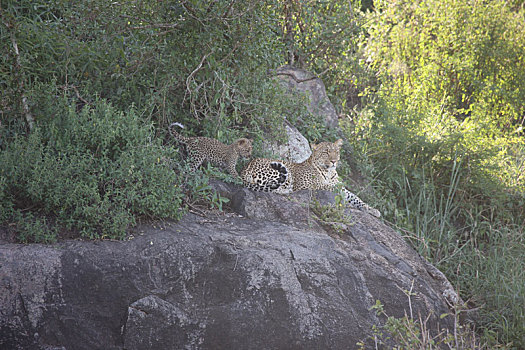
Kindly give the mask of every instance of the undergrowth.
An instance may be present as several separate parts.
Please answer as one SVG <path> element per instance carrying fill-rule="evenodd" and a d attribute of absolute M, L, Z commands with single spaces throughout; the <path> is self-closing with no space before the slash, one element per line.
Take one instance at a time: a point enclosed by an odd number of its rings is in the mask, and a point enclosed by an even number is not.
<path fill-rule="evenodd" d="M 382 210 L 385 219 L 404 237 L 409 240 L 419 253 L 442 270 L 475 312 L 470 313 L 476 322 L 480 340 L 487 349 L 497 347 L 519 349 L 525 346 L 525 272 L 525 239 L 522 209 L 523 194 L 494 181 L 487 182 L 482 195 L 469 179 L 472 166 L 465 157 L 454 157 L 446 168 L 432 162 L 432 157 L 425 163 L 414 166 L 400 161 L 401 157 L 385 158 L 385 148 L 370 142 L 370 135 L 352 133 L 360 171 L 373 180 L 376 196 L 375 201 Z"/>
<path fill-rule="evenodd" d="M 384 309 L 384 305 L 378 300 L 370 310 L 374 310 L 379 318 L 386 319 L 383 326 L 378 326 L 374 325 L 372 329 L 372 334 L 369 338 L 373 342 L 376 349 L 384 347 L 388 344 L 395 344 L 391 349 L 400 350 L 420 350 L 443 349 L 481 349 L 488 348 L 480 340 L 469 324 L 461 324 L 460 317 L 461 310 L 456 310 L 453 312 L 439 315 L 439 319 L 454 317 L 454 330 L 444 329 L 436 329 L 432 330 L 429 321 L 432 315 L 431 313 L 425 316 L 421 315 L 414 315 L 411 306 L 411 297 L 416 296 L 413 292 L 408 290 L 403 292 L 408 296 L 408 310 L 403 317 L 395 317 L 387 314 Z M 360 350 L 366 350 L 365 340 L 356 343 Z"/>
<path fill-rule="evenodd" d="M 355 133 L 355 129 L 349 128 L 361 171 L 372 179 L 377 196 L 375 200 L 382 209 L 385 218 L 426 258 L 444 272 L 471 307 L 477 311 L 472 313 L 478 326 L 477 331 L 485 348 L 501 347 L 511 349 L 518 349 L 525 346 L 525 272 L 525 240 L 522 207 L 524 195 L 514 189 L 487 179 L 482 194 L 471 177 L 473 164 L 468 163 L 468 158 L 453 155 L 451 161 L 444 166 L 440 163 L 434 163 L 431 156 L 426 163 L 416 164 L 402 161 L 403 157 L 393 157 L 392 153 L 407 151 L 405 146 L 400 150 L 389 150 L 370 140 L 370 133 Z M 421 150 L 425 141 L 421 139 Z"/>
<path fill-rule="evenodd" d="M 85 238 L 123 238 L 128 228 L 136 224 L 139 217 L 156 218 L 179 218 L 182 214 L 182 203 L 183 195 L 177 173 L 167 166 L 164 160 L 175 157 L 174 150 L 163 146 L 154 136 L 152 127 L 142 121 L 133 108 L 121 113 L 103 101 L 97 101 L 95 105 L 78 112 L 64 98 L 57 106 L 49 121 L 37 127 L 27 136 L 17 136 L 0 155 L 0 170 L 2 207 L 1 218 L 15 224 L 21 241 L 53 241 L 59 228 L 70 230 Z"/>
<path fill-rule="evenodd" d="M 336 195 L 334 204 L 323 205 L 319 201 L 315 199 L 311 200 L 309 205 L 315 215 L 321 224 L 327 226 L 337 234 L 340 235 L 347 231 L 348 227 L 353 224 L 351 219 L 345 210 L 345 206 L 341 195 Z"/>

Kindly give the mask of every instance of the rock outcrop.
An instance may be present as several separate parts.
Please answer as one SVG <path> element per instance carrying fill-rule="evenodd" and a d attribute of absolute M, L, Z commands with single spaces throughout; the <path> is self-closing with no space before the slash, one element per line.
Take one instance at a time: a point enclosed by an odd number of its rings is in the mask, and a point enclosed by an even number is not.
<path fill-rule="evenodd" d="M 305 94 L 308 96 L 309 102 L 306 107 L 310 113 L 321 115 L 327 127 L 334 128 L 338 128 L 338 116 L 335 108 L 328 98 L 324 84 L 322 80 L 311 73 L 305 70 L 286 65 L 269 71 L 287 90 L 292 95 L 296 93 Z M 288 142 L 281 144 L 273 142 L 266 142 L 265 147 L 270 150 L 280 159 L 286 160 L 299 163 L 305 161 L 311 154 L 309 142 L 298 130 L 286 120 L 283 126 L 286 132 Z"/>
<path fill-rule="evenodd" d="M 311 156 L 312 152 L 308 140 L 298 131 L 296 127 L 285 121 L 284 126 L 286 132 L 287 142 L 283 144 L 279 144 L 275 142 L 266 142 L 265 147 L 280 158 L 279 159 L 287 160 L 292 162 L 299 163 L 303 162 Z"/>
<path fill-rule="evenodd" d="M 311 103 L 307 105 L 308 112 L 320 115 L 324 118 L 327 127 L 338 127 L 338 116 L 335 108 L 327 96 L 325 86 L 322 80 L 310 72 L 302 69 L 286 65 L 271 71 L 270 73 L 276 77 L 291 91 L 305 93 L 309 98 Z"/>
<path fill-rule="evenodd" d="M 380 326 L 385 321 L 369 308 L 379 299 L 389 315 L 400 317 L 409 312 L 409 301 L 405 291 L 412 289 L 411 306 L 414 315 L 430 316 L 429 327 L 453 330 L 453 318 L 438 316 L 449 311 L 444 295 L 456 296 L 445 277 L 407 245 L 399 235 L 380 221 L 360 211 L 347 210 L 350 220 L 335 231 L 325 221 L 316 219 L 311 206 L 311 193 L 303 191 L 286 196 L 254 192 L 221 182 L 213 182 L 217 191 L 230 198 L 233 212 L 201 216 L 189 213 L 179 222 L 159 226 L 147 225 L 140 227 L 129 241 L 65 241 L 53 245 L 0 243 L 0 348 L 13 349 L 356 349 L 356 342 L 363 341 L 371 346 L 372 325 Z M 312 194 L 320 204 L 333 202 L 333 195 L 326 192 Z"/>

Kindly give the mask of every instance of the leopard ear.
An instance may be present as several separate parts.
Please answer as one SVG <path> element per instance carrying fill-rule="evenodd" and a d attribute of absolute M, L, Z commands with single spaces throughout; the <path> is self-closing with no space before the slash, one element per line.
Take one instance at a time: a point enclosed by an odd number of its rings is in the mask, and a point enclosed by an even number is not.
<path fill-rule="evenodd" d="M 318 146 L 318 145 L 314 143 L 310 143 L 311 150 L 314 151 Z"/>
<path fill-rule="evenodd" d="M 342 139 L 338 139 L 338 140 L 334 142 L 335 146 L 339 147 L 339 148 L 343 145 L 343 141 Z"/>

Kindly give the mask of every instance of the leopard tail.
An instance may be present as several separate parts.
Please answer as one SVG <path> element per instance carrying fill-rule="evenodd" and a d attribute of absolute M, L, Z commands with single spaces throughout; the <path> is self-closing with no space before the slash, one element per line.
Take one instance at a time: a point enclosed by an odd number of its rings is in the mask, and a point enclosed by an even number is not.
<path fill-rule="evenodd" d="M 342 190 L 345 202 L 349 204 L 352 207 L 368 213 L 376 217 L 381 217 L 381 215 L 380 211 L 372 207 L 371 207 L 360 199 L 359 197 L 343 187 Z"/>
<path fill-rule="evenodd" d="M 279 177 L 277 181 L 278 187 L 285 183 L 287 180 L 289 176 L 289 171 L 286 166 L 286 165 L 281 162 L 279 162 L 275 161 L 275 162 L 270 163 L 270 167 L 275 170 L 279 171 Z"/>
<path fill-rule="evenodd" d="M 187 142 L 189 138 L 186 137 L 182 135 L 175 130 L 174 126 L 177 126 L 181 128 L 185 128 L 183 124 L 176 122 L 173 123 L 169 125 L 169 131 L 170 133 L 174 138 L 180 142 L 184 143 L 188 143 Z"/>

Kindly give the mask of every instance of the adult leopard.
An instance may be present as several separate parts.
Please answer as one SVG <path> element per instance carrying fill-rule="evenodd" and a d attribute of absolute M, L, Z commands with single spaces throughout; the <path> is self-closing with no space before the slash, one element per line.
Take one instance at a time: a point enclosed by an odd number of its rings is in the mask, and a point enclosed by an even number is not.
<path fill-rule="evenodd" d="M 245 187 L 256 191 L 273 192 L 283 194 L 305 189 L 318 190 L 334 190 L 341 182 L 337 173 L 336 168 L 340 158 L 340 151 L 343 141 L 340 139 L 334 142 L 322 142 L 318 144 L 311 144 L 312 152 L 311 156 L 305 161 L 301 163 L 297 163 L 263 158 L 258 158 L 251 160 L 241 172 L 241 178 Z M 365 203 L 357 196 L 342 186 L 341 193 L 345 202 L 353 207 L 369 213 L 377 217 L 381 216 L 379 210 L 371 207 Z"/>

